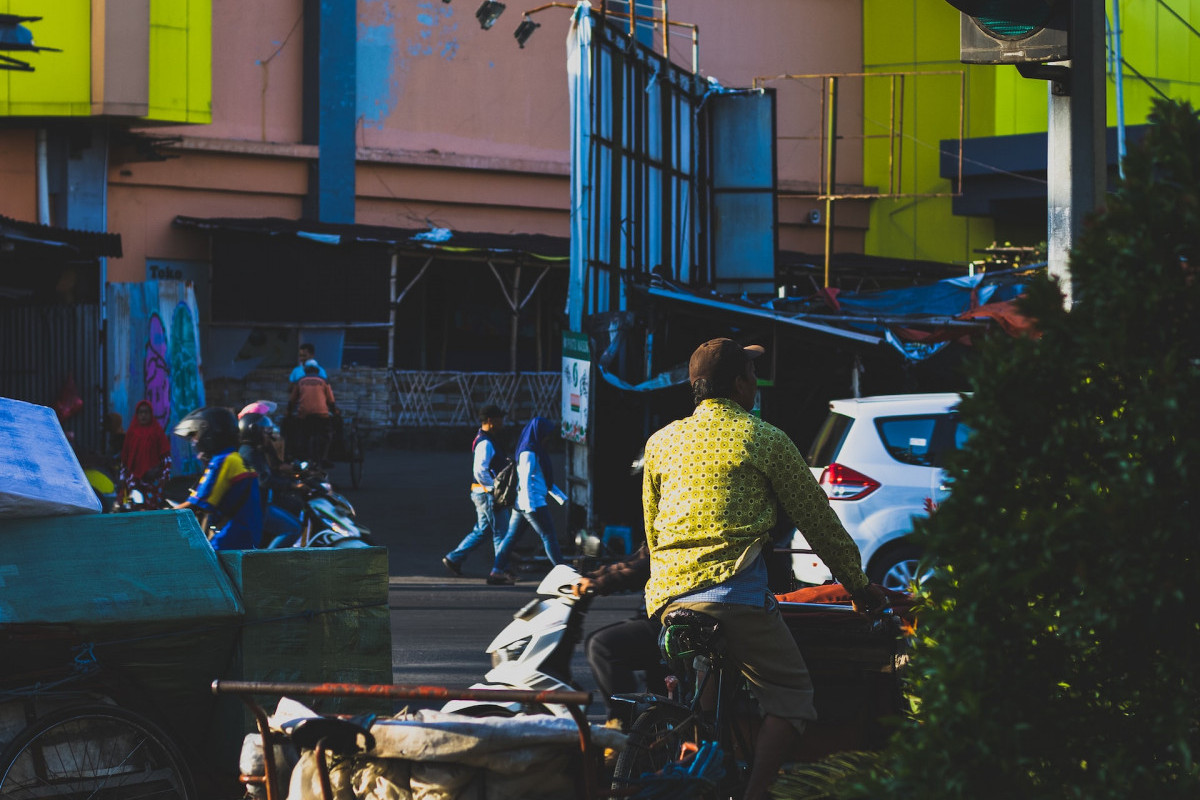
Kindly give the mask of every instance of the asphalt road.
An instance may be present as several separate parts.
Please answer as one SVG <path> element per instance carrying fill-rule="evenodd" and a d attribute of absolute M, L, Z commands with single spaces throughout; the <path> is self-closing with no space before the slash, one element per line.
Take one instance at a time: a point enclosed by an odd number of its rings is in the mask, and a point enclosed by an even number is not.
<path fill-rule="evenodd" d="M 346 464 L 337 464 L 330 474 L 331 480 L 355 504 L 359 521 L 370 529 L 375 540 L 388 548 L 394 684 L 429 685 L 463 688 L 481 680 L 491 664 L 485 648 L 523 605 L 533 598 L 537 584 L 547 571 L 544 565 L 522 572 L 516 586 L 488 586 L 485 581 L 493 556 L 491 545 L 482 545 L 465 561 L 463 578 L 450 575 L 439 560 L 475 525 L 474 508 L 469 498 L 470 462 L 469 444 L 460 452 L 424 451 L 378 448 L 366 451 L 361 487 L 351 489 Z M 635 614 L 641 596 L 630 594 L 597 598 L 585 623 L 585 633 Z M 572 663 L 573 676 L 580 689 L 596 692 L 596 688 L 580 646 Z M 570 546 L 560 508 L 556 522 L 564 547 Z M 603 718 L 603 707 L 597 695 L 588 715 Z M 527 531 L 522 542 L 529 551 L 538 538 Z"/>

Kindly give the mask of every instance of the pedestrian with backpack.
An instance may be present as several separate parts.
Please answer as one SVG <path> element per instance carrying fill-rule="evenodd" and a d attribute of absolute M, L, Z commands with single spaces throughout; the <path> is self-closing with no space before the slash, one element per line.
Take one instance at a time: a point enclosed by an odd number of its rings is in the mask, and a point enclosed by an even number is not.
<path fill-rule="evenodd" d="M 470 489 L 470 496 L 476 510 L 477 520 L 475 527 L 463 538 L 456 548 L 442 558 L 442 563 L 453 575 L 461 576 L 463 564 L 471 551 L 475 549 L 488 537 L 492 539 L 494 552 L 498 552 L 502 538 L 501 527 L 497 524 L 494 492 L 497 476 L 511 461 L 492 437 L 503 427 L 506 411 L 490 403 L 480 410 L 480 427 L 472 443 L 473 463 L 473 482 Z"/>
<path fill-rule="evenodd" d="M 509 554 L 523 523 L 528 524 L 540 537 L 551 566 L 567 563 L 561 552 L 547 498 L 553 498 L 560 503 L 565 502 L 565 496 L 555 484 L 553 466 L 547 450 L 551 437 L 557 435 L 558 425 L 544 417 L 536 416 L 524 427 L 517 446 L 516 459 L 519 489 L 506 534 L 497 548 L 496 559 L 488 579 L 489 584 L 514 584 L 516 579 L 507 569 Z"/>

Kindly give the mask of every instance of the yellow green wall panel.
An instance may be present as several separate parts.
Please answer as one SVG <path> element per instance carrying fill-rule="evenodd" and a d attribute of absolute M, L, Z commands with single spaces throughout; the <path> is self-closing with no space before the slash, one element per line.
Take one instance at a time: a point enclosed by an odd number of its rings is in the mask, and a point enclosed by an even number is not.
<path fill-rule="evenodd" d="M 102 103 L 93 109 L 92 84 L 93 44 L 91 15 L 102 12 L 106 4 L 97 0 L 56 0 L 52 4 L 36 0 L 0 0 L 0 13 L 43 17 L 25 25 L 33 34 L 35 44 L 62 50 L 17 55 L 35 68 L 32 72 L 0 70 L 0 117 L 52 117 L 89 116 L 103 112 Z M 173 123 L 211 123 L 212 43 L 212 0 L 150 0 L 149 58 L 145 68 L 148 73 L 147 121 Z"/>
<path fill-rule="evenodd" d="M 149 112 L 147 120 L 186 123 L 210 123 L 212 94 L 212 0 L 151 0 Z"/>
<path fill-rule="evenodd" d="M 35 68 L 32 72 L 0 70 L 0 116 L 86 116 L 90 114 L 90 42 L 91 0 L 56 0 L 53 4 L 38 0 L 0 0 L 0 13 L 43 17 L 40 21 L 24 24 L 32 32 L 35 45 L 57 48 L 63 52 L 11 53 Z"/>
<path fill-rule="evenodd" d="M 863 0 L 864 72 L 877 72 L 966 70 L 965 137 L 979 137 L 1044 132 L 1047 128 L 1048 87 L 1045 81 L 1025 79 L 1011 66 L 962 65 L 959 61 L 959 13 L 944 0 Z M 1200 0 L 1119 0 L 1123 34 L 1125 123 L 1133 125 L 1145 123 L 1153 98 L 1164 95 L 1200 103 Z M 873 255 L 965 262 L 980 257 L 975 251 L 993 242 L 994 229 L 989 219 L 953 216 L 949 198 L 909 198 L 873 201 L 865 248 Z M 955 138 L 949 120 L 958 120 L 958 92 L 936 84 L 933 76 L 911 79 L 904 100 L 905 174 L 901 190 L 907 193 L 935 193 L 952 191 L 951 181 L 940 177 L 937 152 L 941 139 Z M 877 135 L 889 112 L 889 100 L 881 82 L 872 88 L 870 79 L 864 89 L 864 136 Z M 864 143 L 864 180 L 869 185 L 887 188 L 887 146 L 869 138 Z M 1106 83 L 1108 125 L 1116 126 L 1116 77 L 1110 68 Z M 1115 0 L 1106 0 L 1106 12 L 1110 21 Z"/>

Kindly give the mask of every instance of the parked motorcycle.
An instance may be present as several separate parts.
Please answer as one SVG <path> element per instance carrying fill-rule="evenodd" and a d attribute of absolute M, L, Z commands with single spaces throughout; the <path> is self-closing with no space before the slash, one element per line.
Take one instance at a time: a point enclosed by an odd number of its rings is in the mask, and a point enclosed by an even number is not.
<path fill-rule="evenodd" d="M 582 641 L 583 623 L 592 601 L 592 596 L 575 597 L 571 589 L 580 579 L 580 574 L 569 565 L 558 565 L 551 570 L 536 588 L 537 597 L 515 613 L 513 619 L 490 644 L 486 650 L 491 656 L 493 668 L 486 673 L 484 682 L 473 685 L 471 689 L 504 689 L 577 691 L 571 672 L 571 662 L 575 647 Z M 565 706 L 473 701 L 453 701 L 442 707 L 443 711 L 473 716 L 513 716 L 519 714 L 548 714 L 570 718 L 570 713 Z"/>
<path fill-rule="evenodd" d="M 286 490 L 275 489 L 268 507 L 264 527 L 273 537 L 267 548 L 304 547 L 359 548 L 373 546 L 369 530 L 357 523 L 355 509 L 348 499 L 334 490 L 325 473 L 314 465 L 303 462 L 295 466 L 290 487 Z"/>

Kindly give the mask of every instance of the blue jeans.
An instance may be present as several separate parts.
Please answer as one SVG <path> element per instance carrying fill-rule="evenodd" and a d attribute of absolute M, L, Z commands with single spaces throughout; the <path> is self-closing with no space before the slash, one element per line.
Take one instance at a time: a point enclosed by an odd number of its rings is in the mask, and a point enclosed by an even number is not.
<path fill-rule="evenodd" d="M 465 561 L 469 553 L 476 548 L 490 535 L 495 552 L 499 552 L 503 537 L 497 524 L 492 495 L 490 492 L 474 491 L 469 495 L 476 508 L 477 520 L 475 527 L 467 534 L 453 551 L 447 554 L 446 558 L 457 565 Z"/>
<path fill-rule="evenodd" d="M 515 508 L 512 511 L 507 532 L 503 540 L 497 547 L 495 563 L 493 567 L 493 572 L 502 572 L 507 569 L 509 557 L 508 553 L 515 542 L 522 521 L 527 522 L 542 539 L 546 554 L 552 565 L 557 565 L 566 563 L 559 546 L 551 514 L 547 506 L 543 506 L 531 511 L 521 511 Z"/>

